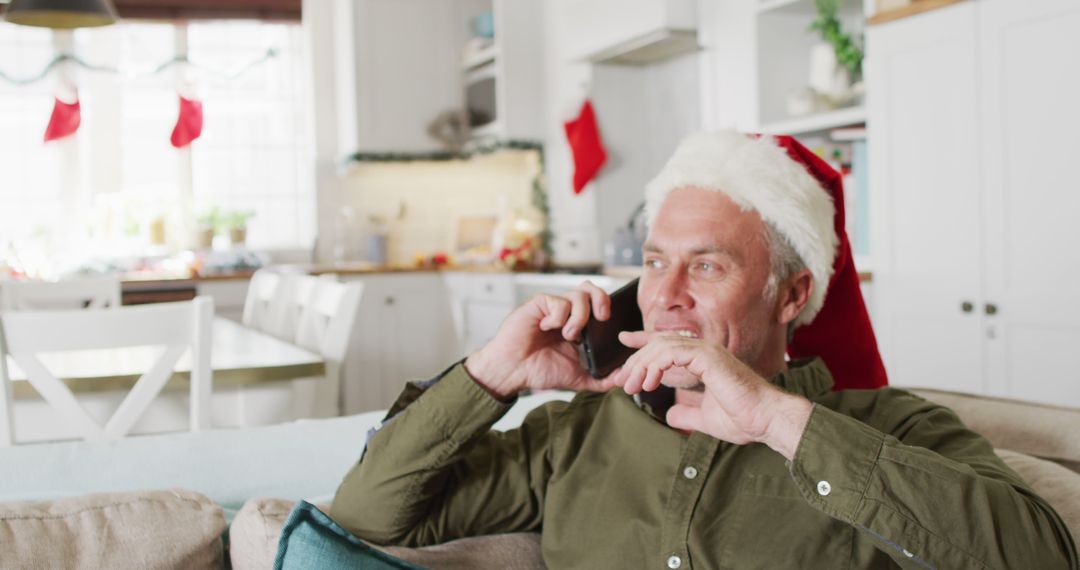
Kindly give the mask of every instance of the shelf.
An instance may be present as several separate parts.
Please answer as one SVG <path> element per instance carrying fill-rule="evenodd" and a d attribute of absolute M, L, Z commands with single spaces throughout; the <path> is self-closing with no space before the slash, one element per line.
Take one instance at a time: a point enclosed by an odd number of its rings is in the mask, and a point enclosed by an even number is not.
<path fill-rule="evenodd" d="M 757 4 L 755 8 L 759 14 L 767 12 L 778 11 L 788 11 L 792 9 L 800 11 L 806 11 L 805 6 L 799 6 L 806 3 L 801 0 L 760 0 Z"/>
<path fill-rule="evenodd" d="M 760 128 L 761 132 L 767 134 L 778 134 L 797 135 L 827 131 L 834 128 L 865 123 L 867 114 L 865 107 L 858 106 L 839 109 L 831 111 L 764 124 Z"/>
<path fill-rule="evenodd" d="M 903 7 L 875 14 L 867 20 L 867 25 L 876 25 L 911 16 L 962 2 L 967 0 L 921 0 Z"/>
<path fill-rule="evenodd" d="M 499 138 L 503 133 L 503 125 L 497 121 L 494 121 L 472 129 L 471 134 L 472 139 Z"/>
<path fill-rule="evenodd" d="M 498 45 L 494 43 L 488 47 L 463 58 L 462 63 L 462 69 L 467 71 L 495 61 L 498 56 Z"/>

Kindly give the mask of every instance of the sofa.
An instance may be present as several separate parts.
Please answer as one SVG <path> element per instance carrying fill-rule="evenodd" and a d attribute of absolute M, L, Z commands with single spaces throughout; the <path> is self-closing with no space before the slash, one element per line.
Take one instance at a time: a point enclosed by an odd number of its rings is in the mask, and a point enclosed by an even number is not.
<path fill-rule="evenodd" d="M 0 568 L 137 568 L 162 567 L 247 569 L 272 567 L 283 525 L 296 503 L 302 499 L 326 507 L 341 477 L 358 459 L 369 431 L 378 425 L 383 412 L 370 413 L 262 427 L 133 437 L 109 443 L 67 442 L 0 448 Z M 953 408 L 969 426 L 983 434 L 995 445 L 1001 457 L 1056 508 L 1075 536 L 1080 536 L 1080 410 L 931 390 L 915 390 L 921 396 Z M 538 534 L 510 534 L 493 537 L 477 537 L 426 548 L 379 548 L 399 558 L 427 568 L 543 568 Z M 570 394 L 558 392 L 524 396 L 494 429 L 508 429 L 518 424 L 529 410 L 551 399 L 568 399 Z"/>

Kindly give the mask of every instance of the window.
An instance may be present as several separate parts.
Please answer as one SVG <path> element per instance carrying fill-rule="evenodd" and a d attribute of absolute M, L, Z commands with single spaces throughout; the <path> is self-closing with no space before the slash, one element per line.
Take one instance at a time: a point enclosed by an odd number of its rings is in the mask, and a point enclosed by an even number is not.
<path fill-rule="evenodd" d="M 82 123 L 76 136 L 46 144 L 41 140 L 52 109 L 57 69 L 41 80 L 17 85 L 0 77 L 0 256 L 5 243 L 14 243 L 26 265 L 40 264 L 40 274 L 58 273 L 95 257 L 162 253 L 150 245 L 151 226 L 165 223 L 168 252 L 193 246 L 196 216 L 211 208 L 254 212 L 247 229 L 248 248 L 261 250 L 310 249 L 315 237 L 314 147 L 304 38 L 299 24 L 246 21 L 208 21 L 177 25 L 166 23 L 122 23 L 110 27 L 59 32 L 0 23 L 0 71 L 17 80 L 37 76 L 60 51 L 55 45 L 70 45 L 77 58 L 108 70 L 96 71 L 69 64 L 80 93 Z M 168 141 L 178 113 L 177 87 L 181 76 L 192 79 L 196 95 L 204 104 L 204 134 L 187 149 L 174 149 Z M 154 72 L 186 49 L 191 65 L 179 64 Z"/>

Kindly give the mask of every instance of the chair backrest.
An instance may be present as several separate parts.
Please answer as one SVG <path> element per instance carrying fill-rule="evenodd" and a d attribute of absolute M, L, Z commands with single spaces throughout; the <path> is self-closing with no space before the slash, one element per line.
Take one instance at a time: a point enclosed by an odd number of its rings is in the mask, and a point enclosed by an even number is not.
<path fill-rule="evenodd" d="M 23 310 L 47 310 L 115 308 L 121 306 L 121 284 L 118 276 L 101 276 L 74 279 L 55 282 L 41 281 L 6 281 L 0 284 L 0 310 L 6 311 Z"/>
<path fill-rule="evenodd" d="M 264 268 L 255 272 L 249 286 L 242 319 L 242 323 L 247 326 L 295 344 L 304 310 L 314 292 L 315 284 L 320 280 L 336 280 L 336 275 L 330 274 L 318 277 L 295 272 L 282 271 L 272 268 Z"/>
<path fill-rule="evenodd" d="M 320 276 L 304 275 L 291 275 L 286 277 L 282 285 L 282 295 L 279 299 L 274 321 L 268 332 L 284 340 L 297 344 L 303 322 L 306 317 L 307 308 L 316 293 L 316 285 L 321 281 L 336 281 L 336 275 L 330 274 L 325 274 Z M 317 347 L 305 346 L 316 351 Z"/>
<path fill-rule="evenodd" d="M 363 289 L 362 282 L 341 283 L 332 275 L 323 275 L 312 284 L 312 289 L 305 304 L 301 308 L 295 343 L 302 347 L 318 352 L 326 359 L 340 363 L 344 361 L 356 320 Z"/>
<path fill-rule="evenodd" d="M 242 318 L 242 323 L 247 326 L 263 332 L 269 332 L 276 319 L 275 311 L 279 305 L 278 300 L 282 293 L 282 287 L 285 275 L 268 268 L 258 270 L 252 275 L 245 300 Z"/>
<path fill-rule="evenodd" d="M 181 356 L 191 349 L 190 391 L 190 426 L 192 431 L 210 428 L 209 406 L 212 382 L 210 357 L 213 303 L 210 297 L 198 297 L 191 301 L 124 307 L 108 310 L 41 311 L 14 311 L 0 314 L 0 447 L 15 443 L 13 419 L 12 381 L 7 358 L 15 362 L 41 397 L 71 423 L 84 439 L 98 441 L 118 439 L 126 435 L 165 386 Z M 66 384 L 45 366 L 39 356 L 44 353 L 113 349 L 144 346 L 165 346 L 157 360 L 136 382 L 109 420 L 102 425 L 86 411 Z"/>

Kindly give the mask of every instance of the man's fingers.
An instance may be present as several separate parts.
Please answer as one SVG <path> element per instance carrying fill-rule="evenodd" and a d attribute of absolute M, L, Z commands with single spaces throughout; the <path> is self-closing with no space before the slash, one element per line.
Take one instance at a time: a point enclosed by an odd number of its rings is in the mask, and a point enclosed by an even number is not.
<path fill-rule="evenodd" d="M 574 341 L 578 339 L 581 332 L 589 320 L 590 312 L 590 307 L 588 294 L 579 290 L 568 293 L 565 298 L 569 300 L 571 308 L 569 316 L 564 324 L 562 333 L 564 338 L 569 341 Z"/>
<path fill-rule="evenodd" d="M 700 407 L 692 406 L 685 404 L 677 404 L 669 408 L 666 416 L 667 424 L 673 428 L 694 431 L 705 432 L 704 417 L 704 413 Z"/>
<path fill-rule="evenodd" d="M 549 295 L 541 295 L 539 302 L 544 315 L 539 324 L 541 331 L 547 331 L 556 330 L 564 327 L 571 312 L 571 304 L 567 299 L 560 297 Z"/>
<path fill-rule="evenodd" d="M 597 392 L 605 392 L 611 390 L 617 386 L 615 379 L 622 373 L 622 367 L 616 369 L 606 377 L 598 379 L 590 378 L 585 385 L 586 390 Z"/>
<path fill-rule="evenodd" d="M 610 317 L 610 297 L 604 290 L 594 284 L 590 281 L 586 280 L 578 287 L 588 295 L 591 302 L 592 313 L 595 318 L 600 321 L 607 321 Z"/>
<path fill-rule="evenodd" d="M 647 344 L 649 340 L 649 334 L 643 331 L 624 331 L 619 333 L 618 340 L 624 345 L 629 347 L 638 349 L 641 348 Z"/>

